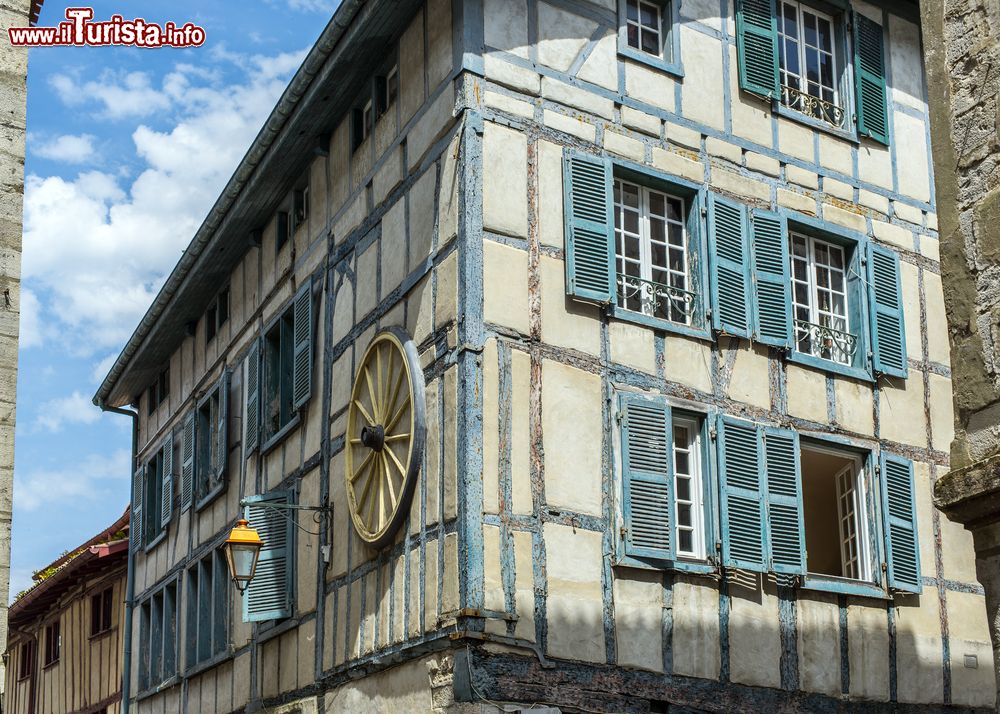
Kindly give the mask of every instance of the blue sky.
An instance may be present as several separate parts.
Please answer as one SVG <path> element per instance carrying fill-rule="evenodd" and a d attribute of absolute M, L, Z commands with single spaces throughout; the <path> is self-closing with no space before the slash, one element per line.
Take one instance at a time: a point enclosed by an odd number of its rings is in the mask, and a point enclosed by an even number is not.
<path fill-rule="evenodd" d="M 30 585 L 32 572 L 113 522 L 125 508 L 129 494 L 130 425 L 126 417 L 102 413 L 90 403 L 96 388 L 233 171 L 283 89 L 328 20 L 339 0 L 267 0 L 205 3 L 180 0 L 169 2 L 95 2 L 94 20 L 105 20 L 115 13 L 159 23 L 192 21 L 206 30 L 205 45 L 187 50 L 114 48 L 33 48 L 29 53 L 27 148 L 16 445 L 11 596 Z M 45 0 L 39 26 L 52 26 L 65 19 L 65 8 L 80 3 Z"/>

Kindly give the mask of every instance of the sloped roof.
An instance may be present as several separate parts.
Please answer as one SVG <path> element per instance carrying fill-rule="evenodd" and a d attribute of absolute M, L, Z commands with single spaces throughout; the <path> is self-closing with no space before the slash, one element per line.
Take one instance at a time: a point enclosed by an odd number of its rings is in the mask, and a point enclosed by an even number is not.
<path fill-rule="evenodd" d="M 43 0 L 32 0 L 29 12 L 29 22 L 31 26 L 35 26 L 37 24 L 43 3 Z"/>

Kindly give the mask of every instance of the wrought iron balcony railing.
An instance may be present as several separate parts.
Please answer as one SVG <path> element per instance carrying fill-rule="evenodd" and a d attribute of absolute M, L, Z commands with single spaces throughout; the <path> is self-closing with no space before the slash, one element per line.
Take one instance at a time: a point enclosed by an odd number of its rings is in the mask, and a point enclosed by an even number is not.
<path fill-rule="evenodd" d="M 846 364 L 850 363 L 858 347 L 858 339 L 856 335 L 824 325 L 796 319 L 794 323 L 796 332 L 796 343 L 800 345 L 800 351 L 805 351 L 810 354 Z M 801 349 L 804 341 L 808 347 L 808 350 Z"/>
<path fill-rule="evenodd" d="M 628 307 L 629 301 L 639 300 L 645 313 L 676 322 L 687 322 L 694 313 L 697 301 L 697 293 L 652 281 L 625 275 L 617 275 L 618 293 L 625 306 Z"/>
<path fill-rule="evenodd" d="M 820 119 L 838 128 L 842 128 L 846 117 L 846 112 L 842 107 L 814 96 L 795 88 L 785 85 L 781 85 L 782 95 L 781 102 L 786 106 L 814 118 Z"/>

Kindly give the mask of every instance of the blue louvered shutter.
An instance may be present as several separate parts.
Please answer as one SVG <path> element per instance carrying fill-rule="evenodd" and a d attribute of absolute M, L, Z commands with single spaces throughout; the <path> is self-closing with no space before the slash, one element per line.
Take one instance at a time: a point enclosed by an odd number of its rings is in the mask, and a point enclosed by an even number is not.
<path fill-rule="evenodd" d="M 161 492 L 161 506 L 160 523 L 161 527 L 166 528 L 173 515 L 173 495 L 174 473 L 173 444 L 173 434 L 169 433 L 163 443 L 161 450 L 161 465 L 162 469 Z"/>
<path fill-rule="evenodd" d="M 765 527 L 765 509 L 762 476 L 761 432 L 757 425 L 725 416 L 720 416 L 718 433 L 719 449 L 720 493 L 723 565 L 760 572 L 766 570 Z"/>
<path fill-rule="evenodd" d="M 135 552 L 140 549 L 144 541 L 143 524 L 143 502 L 145 475 L 145 467 L 140 465 L 133 474 L 132 493 L 132 506 L 130 520 L 130 530 L 129 534 L 131 551 Z"/>
<path fill-rule="evenodd" d="M 261 415 L 260 393 L 261 381 L 260 377 L 261 365 L 261 356 L 260 341 L 258 338 L 251 346 L 250 351 L 246 359 L 245 373 L 246 377 L 246 400 L 244 412 L 245 428 L 245 453 L 247 457 L 258 448 L 260 440 L 260 427 Z"/>
<path fill-rule="evenodd" d="M 566 247 L 565 261 L 566 269 L 566 293 L 575 299 L 602 304 L 610 303 L 616 294 L 614 268 L 614 226 L 612 208 L 612 176 L 610 160 L 567 149 L 564 158 L 565 229 Z"/>
<path fill-rule="evenodd" d="M 777 21 L 775 0 L 737 0 L 737 42 L 740 88 L 771 99 L 779 97 Z"/>
<path fill-rule="evenodd" d="M 805 574 L 806 561 L 803 510 L 800 469 L 799 437 L 795 431 L 769 427 L 764 430 L 764 445 L 767 499 L 767 518 L 771 569 L 776 572 L 790 574 Z"/>
<path fill-rule="evenodd" d="M 255 574 L 244 595 L 244 622 L 264 621 L 290 617 L 292 608 L 293 524 L 295 515 L 293 511 L 267 507 L 264 503 L 290 504 L 291 492 L 281 491 L 250 498 L 245 510 L 245 516 L 251 527 L 256 529 L 263 543 Z"/>
<path fill-rule="evenodd" d="M 197 410 L 193 409 L 186 416 L 183 423 L 181 438 L 181 512 L 185 511 L 191 506 L 193 498 L 193 486 L 195 463 L 195 456 L 196 420 Z"/>
<path fill-rule="evenodd" d="M 753 277 L 754 326 L 755 339 L 761 343 L 783 348 L 790 348 L 792 344 L 792 327 L 788 238 L 786 220 L 774 212 L 755 209 L 752 214 L 751 225 L 753 264 L 754 268 Z"/>
<path fill-rule="evenodd" d="M 749 337 L 750 315 L 749 303 L 750 287 L 750 271 L 748 229 L 748 219 L 746 207 L 715 194 L 709 194 L 708 229 L 711 276 L 712 326 L 716 331 L 743 337 Z"/>
<path fill-rule="evenodd" d="M 633 557 L 667 560 L 673 559 L 675 550 L 672 526 L 674 522 L 671 431 L 671 409 L 663 399 L 650 399 L 635 395 L 622 395 L 621 443 L 623 466 L 623 511 L 626 530 L 625 553 Z"/>
<path fill-rule="evenodd" d="M 218 421 L 216 425 L 217 452 L 218 456 L 215 476 L 219 483 L 224 482 L 228 467 L 228 427 L 230 375 L 229 370 L 224 370 L 218 385 Z"/>
<path fill-rule="evenodd" d="M 884 529 L 886 536 L 887 575 L 889 588 L 897 591 L 919 593 L 922 589 L 912 461 L 902 457 L 882 452 L 880 467 L 883 490 Z"/>
<path fill-rule="evenodd" d="M 868 264 L 868 275 L 873 361 L 874 370 L 879 373 L 906 378 L 908 369 L 905 336 L 905 330 L 898 254 L 876 243 L 869 243 Z"/>
<path fill-rule="evenodd" d="M 854 57 L 858 131 L 861 136 L 867 136 L 881 143 L 888 145 L 889 139 L 886 77 L 884 59 L 884 39 L 881 25 L 859 13 L 855 13 L 855 53 Z"/>
<path fill-rule="evenodd" d="M 293 360 L 293 403 L 295 409 L 301 409 L 311 398 L 313 363 L 313 310 L 312 281 L 310 277 L 299 289 L 294 299 L 293 332 L 294 355 Z"/>

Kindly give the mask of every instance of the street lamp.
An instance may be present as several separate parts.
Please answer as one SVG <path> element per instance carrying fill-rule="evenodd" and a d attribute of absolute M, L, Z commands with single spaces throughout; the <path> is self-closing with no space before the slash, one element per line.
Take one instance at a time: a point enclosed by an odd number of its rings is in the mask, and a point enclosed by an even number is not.
<path fill-rule="evenodd" d="M 240 519 L 232 530 L 229 537 L 225 542 L 225 551 L 231 576 L 237 588 L 241 593 L 245 591 L 254 576 L 260 551 L 262 546 L 262 541 L 257 531 L 249 527 L 247 519 Z"/>

